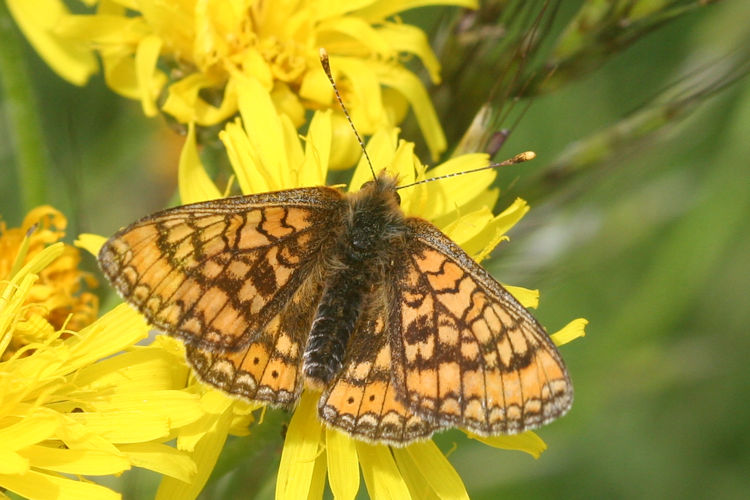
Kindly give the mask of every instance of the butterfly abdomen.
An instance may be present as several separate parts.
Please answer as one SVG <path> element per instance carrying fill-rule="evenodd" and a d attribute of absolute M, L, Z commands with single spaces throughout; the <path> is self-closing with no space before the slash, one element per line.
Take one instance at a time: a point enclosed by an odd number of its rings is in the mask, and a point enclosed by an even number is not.
<path fill-rule="evenodd" d="M 390 178 L 381 178 L 365 186 L 360 192 L 348 198 L 349 210 L 345 226 L 338 236 L 338 240 L 330 256 L 323 294 L 317 308 L 307 341 L 304 357 L 304 375 L 314 385 L 327 386 L 341 370 L 349 340 L 374 284 L 382 281 L 388 265 L 390 250 L 404 231 L 403 219 Z"/>
<path fill-rule="evenodd" d="M 364 291 L 367 286 L 366 278 L 363 273 L 351 274 L 345 269 L 341 269 L 329 276 L 312 324 L 304 354 L 304 375 L 315 384 L 327 385 L 341 369 L 347 344 L 362 309 Z"/>

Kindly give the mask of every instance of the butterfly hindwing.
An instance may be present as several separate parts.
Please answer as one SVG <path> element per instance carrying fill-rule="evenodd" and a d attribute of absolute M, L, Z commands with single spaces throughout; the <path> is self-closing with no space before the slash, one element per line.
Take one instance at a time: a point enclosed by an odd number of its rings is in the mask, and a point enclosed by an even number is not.
<path fill-rule="evenodd" d="M 413 234 L 399 276 L 399 296 L 392 301 L 400 312 L 399 334 L 393 337 L 394 360 L 404 366 L 404 401 L 409 408 L 420 416 L 446 426 L 458 426 L 483 435 L 515 433 L 540 426 L 565 413 L 572 403 L 572 387 L 567 372 L 555 346 L 543 328 L 522 305 L 461 249 L 431 224 L 418 219 L 407 219 Z"/>
<path fill-rule="evenodd" d="M 341 216 L 342 194 L 324 186 L 237 197 L 188 205 L 166 210 L 145 218 L 121 230 L 106 242 L 99 254 L 100 265 L 116 289 L 156 327 L 196 347 L 233 351 L 249 343 L 282 308 L 315 267 L 327 242 L 325 229 Z"/>
<path fill-rule="evenodd" d="M 397 394 L 403 393 L 403 378 L 394 368 L 388 331 L 392 330 L 388 313 L 389 307 L 376 298 L 379 294 L 374 294 L 370 297 L 375 299 L 375 305 L 364 312 L 350 340 L 346 353 L 342 370 L 323 393 L 319 403 L 320 417 L 329 425 L 363 440 L 401 446 L 415 440 L 428 438 L 440 427 L 420 417 L 406 407 Z"/>
<path fill-rule="evenodd" d="M 251 400 L 267 402 L 278 406 L 291 407 L 297 400 L 301 392 L 303 383 L 301 370 L 302 358 L 310 324 L 322 291 L 321 283 L 310 277 L 300 286 L 277 314 L 256 334 L 251 342 L 238 350 L 224 352 L 187 345 L 186 350 L 187 359 L 201 380 L 225 392 Z"/>

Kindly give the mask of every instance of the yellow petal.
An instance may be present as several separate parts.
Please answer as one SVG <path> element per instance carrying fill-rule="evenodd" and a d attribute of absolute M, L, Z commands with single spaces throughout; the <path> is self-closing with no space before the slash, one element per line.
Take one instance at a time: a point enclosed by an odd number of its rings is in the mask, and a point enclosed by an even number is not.
<path fill-rule="evenodd" d="M 47 416 L 38 415 L 31 418 L 25 418 L 14 424 L 3 426 L 0 430 L 0 449 L 11 450 L 15 451 L 47 439 L 51 437 L 60 425 L 60 418 L 51 415 Z"/>
<path fill-rule="evenodd" d="M 196 473 L 197 469 L 196 464 L 189 455 L 172 447 L 159 443 L 147 442 L 143 443 L 124 444 L 117 446 L 125 457 L 126 456 L 133 466 L 143 467 L 163 475 L 169 476 L 183 482 L 189 482 Z"/>
<path fill-rule="evenodd" d="M 577 338 L 585 336 L 585 327 L 589 321 L 583 318 L 578 318 L 569 323 L 559 331 L 551 335 L 553 342 L 558 346 L 563 345 Z"/>
<path fill-rule="evenodd" d="M 115 50 L 101 51 L 101 57 L 104 69 L 104 76 L 106 84 L 115 92 L 125 97 L 133 99 L 140 99 L 140 91 L 138 87 L 138 80 L 136 74 L 135 62 L 130 51 Z"/>
<path fill-rule="evenodd" d="M 506 289 L 512 295 L 526 308 L 534 308 L 538 307 L 539 299 L 539 290 L 533 289 L 529 289 L 522 287 L 506 285 L 503 285 Z"/>
<path fill-rule="evenodd" d="M 67 80 L 77 85 L 85 84 L 89 77 L 97 71 L 96 59 L 90 49 L 82 42 L 61 37 L 54 32 L 55 28 L 60 21 L 69 14 L 63 2 L 56 0 L 39 0 L 31 3 L 25 0 L 8 0 L 7 5 L 9 10 L 24 34 L 40 55 L 54 71 Z"/>
<path fill-rule="evenodd" d="M 120 455 L 119 449 L 111 442 L 105 439 L 100 435 L 93 433 L 86 426 L 74 421 L 66 416 L 64 424 L 58 429 L 56 434 L 63 443 L 71 449 L 95 450 L 105 452 L 114 455 Z"/>
<path fill-rule="evenodd" d="M 371 445 L 357 440 L 356 446 L 369 496 L 373 498 L 391 498 L 395 499 L 410 498 L 408 488 L 395 463 L 389 447 L 380 445 Z"/>
<path fill-rule="evenodd" d="M 420 198 L 411 204 L 411 211 L 429 220 L 435 220 L 448 214 L 451 220 L 466 212 L 463 208 L 473 200 L 486 193 L 496 177 L 496 173 L 492 169 L 480 172 L 459 175 L 409 188 L 403 192 L 406 196 Z M 476 153 L 459 156 L 451 159 L 431 169 L 425 173 L 425 177 L 430 178 L 461 173 L 489 165 L 489 155 Z"/>
<path fill-rule="evenodd" d="M 221 193 L 207 174 L 200 160 L 196 144 L 195 133 L 195 126 L 192 122 L 189 124 L 188 133 L 180 157 L 178 175 L 178 181 L 181 201 L 184 204 L 216 199 L 221 198 Z"/>
<path fill-rule="evenodd" d="M 201 440 L 203 439 L 207 429 L 215 425 L 218 417 L 227 413 L 232 413 L 233 400 L 216 390 L 208 388 L 201 398 L 200 403 L 202 410 L 206 413 L 201 418 L 186 426 L 181 429 L 177 440 L 178 448 L 182 450 L 193 451 Z"/>
<path fill-rule="evenodd" d="M 403 464 L 409 464 L 410 471 L 416 469 L 440 499 L 469 499 L 468 494 L 459 475 L 433 441 L 429 440 L 423 442 L 415 443 L 402 449 L 394 449 L 394 456 L 403 458 Z"/>
<path fill-rule="evenodd" d="M 90 482 L 85 482 L 45 473 L 29 470 L 25 474 L 15 475 L 0 474 L 0 487 L 4 488 L 26 498 L 48 498 L 58 500 L 120 500 L 120 495 L 106 487 Z"/>
<path fill-rule="evenodd" d="M 305 109 L 298 97 L 289 87 L 288 85 L 282 82 L 277 82 L 271 93 L 271 97 L 277 110 L 289 117 L 294 125 L 295 129 L 300 127 L 306 122 L 305 117 Z"/>
<path fill-rule="evenodd" d="M 403 67 L 381 63 L 371 63 L 381 83 L 398 91 L 408 100 L 411 105 L 418 123 L 432 156 L 434 162 L 438 157 L 446 148 L 447 142 L 435 110 L 426 90 L 417 76 Z"/>
<path fill-rule="evenodd" d="M 310 500 L 319 500 L 323 498 L 326 482 L 326 471 L 327 461 L 325 453 L 320 453 L 316 458 L 307 499 Z"/>
<path fill-rule="evenodd" d="M 146 116 L 154 116 L 159 112 L 155 101 L 159 94 L 166 80 L 165 76 L 156 69 L 162 44 L 161 38 L 155 35 L 144 37 L 138 44 L 135 57 L 135 65 L 142 108 Z"/>
<path fill-rule="evenodd" d="M 17 452 L 5 449 L 0 449 L 0 477 L 4 474 L 23 474 L 29 470 L 29 460 L 18 453 Z"/>
<path fill-rule="evenodd" d="M 280 112 L 279 116 L 282 126 L 282 135 L 284 142 L 284 149 L 286 153 L 286 164 L 283 171 L 279 176 L 281 179 L 281 189 L 287 189 L 300 186 L 299 181 L 300 170 L 303 166 L 305 153 L 300 142 L 300 135 L 290 117 Z"/>
<path fill-rule="evenodd" d="M 529 431 L 520 434 L 507 436 L 480 436 L 464 430 L 468 437 L 479 441 L 493 447 L 502 449 L 523 451 L 529 454 L 535 458 L 539 458 L 542 452 L 548 447 L 539 436 L 533 432 Z"/>
<path fill-rule="evenodd" d="M 480 252 L 487 242 L 498 234 L 490 225 L 494 218 L 493 214 L 489 208 L 485 207 L 474 212 L 465 214 L 451 223 L 445 226 L 443 230 L 447 236 L 467 251 L 470 255 L 474 255 Z M 474 238 L 482 241 L 471 243 Z"/>
<path fill-rule="evenodd" d="M 258 162 L 256 166 L 269 181 L 271 190 L 280 189 L 290 187 L 289 176 L 289 161 L 287 155 L 284 126 L 282 119 L 277 112 L 269 94 L 255 79 L 247 78 L 238 89 L 239 93 L 239 108 L 246 134 L 252 148 L 256 151 Z M 249 172 L 244 175 L 251 178 L 256 172 Z"/>
<path fill-rule="evenodd" d="M 96 450 L 64 449 L 47 446 L 31 445 L 18 452 L 30 461 L 34 467 L 64 473 L 90 475 L 98 475 L 117 474 L 131 468 L 130 461 L 125 457 Z"/>
<path fill-rule="evenodd" d="M 11 277 L 14 283 L 18 283 L 23 278 L 31 274 L 37 274 L 43 269 L 49 266 L 54 261 L 64 253 L 64 244 L 61 242 L 57 242 L 45 248 L 37 254 L 18 271 L 15 275 Z"/>
<path fill-rule="evenodd" d="M 346 2 L 342 2 L 339 0 L 319 0 L 318 2 L 320 11 L 325 13 L 329 17 L 339 16 L 344 14 L 351 13 L 356 10 L 365 8 L 376 2 L 378 0 L 351 0 Z"/>
<path fill-rule="evenodd" d="M 68 362 L 70 371 L 93 363 L 99 359 L 116 353 L 134 344 L 148 336 L 148 327 L 145 323 L 143 317 L 128 305 L 121 304 L 101 317 L 94 323 L 82 330 L 79 337 L 66 340 L 66 344 L 71 346 L 73 355 Z"/>
<path fill-rule="evenodd" d="M 408 184 L 414 182 L 419 172 L 418 171 L 424 169 L 414 153 L 414 143 L 401 140 L 389 165 L 384 164 L 382 169 L 387 169 L 389 173 L 393 174 L 399 179 L 399 183 Z M 407 197 L 402 203 L 404 210 L 408 212 L 409 201 Z"/>
<path fill-rule="evenodd" d="M 372 25 L 361 18 L 352 16 L 331 18 L 318 24 L 318 44 L 332 53 L 347 53 L 347 49 L 351 48 L 351 41 L 355 40 L 359 50 L 374 54 L 385 60 L 392 59 L 395 55 L 392 47 L 381 33 L 380 29 L 374 29 Z"/>
<path fill-rule="evenodd" d="M 185 391 L 173 390 L 149 391 L 144 390 L 137 392 L 116 393 L 106 399 L 91 402 L 91 407 L 100 412 L 138 412 L 145 416 L 166 417 L 171 427 L 182 427 L 200 418 L 203 414 L 200 404 L 200 399 L 198 395 L 189 393 Z"/>
<path fill-rule="evenodd" d="M 238 401 L 232 398 L 227 394 L 215 389 L 212 389 L 205 392 L 201 398 L 201 407 L 206 413 L 217 414 L 222 414 L 229 410 Z"/>
<path fill-rule="evenodd" d="M 81 233 L 75 241 L 74 245 L 85 250 L 95 257 L 98 256 L 99 251 L 108 238 L 102 236 L 88 233 Z"/>
<path fill-rule="evenodd" d="M 496 229 L 498 231 L 502 234 L 506 234 L 516 223 L 522 219 L 525 214 L 529 211 L 529 207 L 526 201 L 520 198 L 516 198 L 513 203 L 496 217 L 497 222 Z"/>
<path fill-rule="evenodd" d="M 309 70 L 303 76 L 299 92 L 300 97 L 314 102 L 323 106 L 327 106 L 332 103 L 333 94 L 331 85 L 325 73 L 317 68 Z"/>
<path fill-rule="evenodd" d="M 93 412 L 72 413 L 68 415 L 70 419 L 85 426 L 91 432 L 99 435 L 109 441 L 116 443 L 131 443 L 163 439 L 170 435 L 169 417 L 152 414 L 145 414 L 137 410 L 125 411 Z"/>
<path fill-rule="evenodd" d="M 169 86 L 167 90 L 167 97 L 161 109 L 172 116 L 182 123 L 188 123 L 193 121 L 201 125 L 212 125 L 233 115 L 237 108 L 237 91 L 235 79 L 230 79 L 225 86 L 222 100 L 218 107 L 210 104 L 200 97 L 201 90 L 214 88 L 222 85 L 223 81 L 212 78 L 202 73 L 193 73 Z"/>
<path fill-rule="evenodd" d="M 354 440 L 345 434 L 333 429 L 326 429 L 326 448 L 329 483 L 335 498 L 340 499 L 354 499 L 359 489 L 360 480 L 357 453 Z"/>
<path fill-rule="evenodd" d="M 422 474 L 407 454 L 403 453 L 399 450 L 393 449 L 394 459 L 411 494 L 411 499 L 428 500 L 440 500 L 440 497 L 438 496 Z"/>
<path fill-rule="evenodd" d="M 351 105 L 349 110 L 353 121 L 360 132 L 366 134 L 372 133 L 379 126 L 384 125 L 385 118 L 380 87 L 380 81 L 370 62 L 366 62 L 358 58 L 350 57 L 331 57 L 331 67 L 336 67 L 347 80 L 351 88 L 352 95 L 350 99 Z"/>
<path fill-rule="evenodd" d="M 342 112 L 335 112 L 332 117 L 332 129 L 333 133 L 331 151 L 328 168 L 330 170 L 342 170 L 351 168 L 362 156 L 362 147 L 356 137 L 353 133 L 350 125 L 344 116 Z"/>
<path fill-rule="evenodd" d="M 157 500 L 164 499 L 187 498 L 191 499 L 197 497 L 207 481 L 214 467 L 226 440 L 233 413 L 230 405 L 223 413 L 216 415 L 206 415 L 203 428 L 205 433 L 195 446 L 191 455 L 197 468 L 197 472 L 188 483 L 168 476 L 162 480 L 156 495 Z"/>
<path fill-rule="evenodd" d="M 398 142 L 398 129 L 394 128 L 385 128 L 379 130 L 371 137 L 366 146 L 366 149 L 373 164 L 372 167 L 377 175 L 385 167 L 392 164 Z M 349 186 L 350 191 L 358 191 L 364 183 L 373 179 L 371 168 L 363 154 L 358 164 L 353 173 Z"/>
<path fill-rule="evenodd" d="M 505 233 L 528 212 L 528 207 L 524 200 L 517 199 L 511 206 L 495 217 L 485 208 L 466 215 L 446 226 L 445 231 L 450 235 L 459 228 L 463 230 L 459 236 L 460 240 L 456 240 L 475 260 L 479 262 L 488 256 L 500 242 L 508 239 Z M 474 235 L 470 233 L 479 229 Z"/>
<path fill-rule="evenodd" d="M 324 185 L 326 180 L 326 173 L 331 153 L 332 129 L 331 121 L 332 117 L 331 110 L 322 112 L 316 112 L 311 121 L 305 141 L 305 146 L 304 159 L 299 171 L 297 185 L 301 187 L 304 186 L 313 186 Z"/>
<path fill-rule="evenodd" d="M 139 43 L 150 30 L 142 18 L 125 16 L 114 14 L 106 14 L 101 12 L 94 15 L 70 15 L 62 17 L 55 27 L 55 33 L 70 39 L 79 39 L 94 43 L 104 47 L 112 47 L 120 44 L 128 46 L 131 53 L 135 50 L 135 46 Z"/>
<path fill-rule="evenodd" d="M 394 52 L 404 52 L 411 53 L 419 57 L 427 70 L 433 83 L 440 83 L 440 64 L 431 47 L 428 39 L 425 33 L 418 27 L 402 23 L 385 23 L 378 28 L 378 34 L 388 43 Z"/>
<path fill-rule="evenodd" d="M 110 391 L 114 388 L 120 393 L 136 393 L 172 389 L 176 387 L 187 378 L 189 368 L 184 364 L 178 362 L 174 356 L 157 347 L 146 347 L 114 356 L 82 368 L 76 376 L 77 389 L 81 391 Z"/>
<path fill-rule="evenodd" d="M 320 394 L 312 391 L 304 391 L 302 395 L 298 406 L 293 415 L 288 428 L 281 457 L 277 478 L 275 498 L 278 500 L 307 498 L 309 494 L 322 437 L 322 429 L 317 417 L 317 402 Z"/>
<path fill-rule="evenodd" d="M 271 191 L 271 186 L 275 184 L 272 178 L 260 165 L 260 158 L 251 144 L 239 118 L 232 123 L 227 124 L 225 128 L 220 132 L 219 137 L 225 146 L 230 161 L 242 193 L 247 194 L 259 193 Z"/>

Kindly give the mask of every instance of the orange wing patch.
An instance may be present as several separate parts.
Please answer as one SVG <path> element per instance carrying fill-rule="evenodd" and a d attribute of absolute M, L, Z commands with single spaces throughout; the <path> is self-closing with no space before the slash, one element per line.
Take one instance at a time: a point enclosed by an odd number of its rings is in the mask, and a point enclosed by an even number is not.
<path fill-rule="evenodd" d="M 401 340 L 393 356 L 404 365 L 405 404 L 419 416 L 442 425 L 463 427 L 482 435 L 515 433 L 540 426 L 564 414 L 572 403 L 572 385 L 558 352 L 541 325 L 498 283 L 437 229 L 418 220 L 410 220 L 421 241 L 413 242 L 409 262 L 404 266 L 399 287 L 401 299 L 393 302 L 399 309 Z"/>
<path fill-rule="evenodd" d="M 402 377 L 394 371 L 389 340 L 385 332 L 385 314 L 380 313 L 373 319 L 362 319 L 351 340 L 341 373 L 324 392 L 319 402 L 319 412 L 321 419 L 331 426 L 362 440 L 401 446 L 418 439 L 426 439 L 441 427 L 422 418 L 405 406 L 398 396 L 404 389 L 396 387 L 402 384 Z"/>

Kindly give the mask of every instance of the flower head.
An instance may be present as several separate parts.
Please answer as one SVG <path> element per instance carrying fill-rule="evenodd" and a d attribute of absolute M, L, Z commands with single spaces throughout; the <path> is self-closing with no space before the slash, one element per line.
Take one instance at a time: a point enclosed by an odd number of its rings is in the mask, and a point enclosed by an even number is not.
<path fill-rule="evenodd" d="M 60 244 L 60 255 L 46 266 L 40 269 L 26 296 L 24 307 L 16 319 L 19 323 L 10 347 L 4 354 L 9 355 L 22 345 L 34 341 L 34 327 L 24 331 L 25 326 L 46 324 L 50 331 L 66 328 L 77 331 L 91 323 L 97 317 L 98 299 L 94 294 L 80 290 L 83 283 L 91 287 L 96 286 L 96 280 L 88 273 L 79 270 L 80 254 L 74 246 Z M 0 279 L 9 280 L 49 245 L 56 242 L 63 236 L 67 221 L 60 212 L 49 206 L 42 206 L 28 212 L 20 228 L 8 228 L 5 222 L 0 221 Z"/>
<path fill-rule="evenodd" d="M 9 2 L 12 13 L 42 56 L 64 77 L 81 84 L 91 72 L 92 51 L 97 51 L 103 62 L 106 81 L 111 88 L 125 96 L 140 100 L 147 115 L 154 115 L 160 109 L 180 122 L 214 125 L 233 116 L 249 82 L 257 82 L 273 99 L 274 105 L 298 126 L 305 122 L 305 110 L 329 107 L 333 103 L 331 90 L 317 60 L 319 47 L 327 48 L 338 72 L 337 78 L 362 132 L 368 135 L 380 127 L 402 120 L 407 103 L 413 109 L 433 156 L 445 149 L 445 139 L 429 98 L 419 79 L 402 65 L 403 58 L 413 55 L 422 62 L 434 82 L 439 81 L 439 65 L 421 29 L 389 18 L 411 7 L 434 4 L 448 4 L 476 8 L 476 0 L 395 1 L 375 0 L 347 3 L 313 0 L 280 1 L 244 0 L 232 2 L 159 2 L 151 0 L 134 3 L 126 1 L 101 2 L 95 15 L 70 15 L 60 1 L 45 0 L 50 9 L 30 8 L 20 1 Z M 67 66 L 58 63 L 62 53 L 69 59 L 80 53 L 80 62 Z"/>
<path fill-rule="evenodd" d="M 375 497 L 421 497 L 427 492 L 442 496 L 463 498 L 467 496 L 462 481 L 438 447 L 430 440 L 399 448 L 360 442 L 337 430 L 326 428 L 318 418 L 317 403 L 320 394 L 311 390 L 305 390 L 292 418 L 286 436 L 276 487 L 276 498 L 321 497 L 326 477 L 336 497 L 353 497 L 359 488 L 359 471 L 360 467 L 369 493 Z M 312 119 L 306 137 L 300 142 L 294 126 L 287 117 L 276 113 L 270 98 L 257 87 L 255 95 L 239 102 L 241 118 L 227 125 L 221 134 L 241 190 L 245 194 L 325 184 L 331 152 L 332 135 L 331 111 L 317 112 Z M 485 257 L 505 237 L 505 232 L 525 214 L 528 208 L 523 200 L 517 200 L 498 216 L 493 215 L 489 207 L 494 205 L 499 192 L 489 188 L 496 174 L 490 170 L 468 176 L 459 176 L 447 183 L 435 182 L 418 185 L 400 192 L 402 209 L 407 213 L 429 219 L 477 259 Z M 458 157 L 429 170 L 413 154 L 413 144 L 398 140 L 398 130 L 391 128 L 374 133 L 367 148 L 376 170 L 384 167 L 404 184 L 429 177 L 481 167 L 489 162 L 487 155 L 477 154 Z M 210 180 L 201 166 L 191 127 L 180 165 L 180 186 L 183 202 L 204 200 L 219 197 L 221 192 Z M 533 431 L 513 436 L 482 437 L 467 433 L 470 437 L 499 448 L 523 450 L 537 457 L 546 446 Z M 582 335 L 586 320 L 575 320 L 552 337 L 558 344 Z M 353 173 L 349 189 L 356 190 L 373 176 L 364 158 Z M 527 308 L 536 306 L 538 292 L 517 287 L 507 287 Z"/>
<path fill-rule="evenodd" d="M 125 306 L 118 307 L 80 329 L 72 329 L 72 325 L 86 322 L 79 318 L 68 294 L 80 274 L 72 263 L 78 250 L 56 241 L 60 235 L 51 222 L 60 228 L 66 220 L 51 207 L 43 207 L 28 214 L 27 221 L 37 220 L 38 231 L 3 228 L 2 248 L 5 253 L 18 249 L 10 267 L 2 254 L 3 276 L 0 282 L 0 455 L 0 487 L 30 498 L 70 497 L 117 498 L 116 494 L 104 486 L 75 479 L 76 475 L 96 476 L 118 474 L 134 466 L 143 467 L 187 481 L 195 471 L 195 466 L 188 456 L 164 444 L 175 431 L 198 419 L 202 414 L 197 396 L 179 389 L 187 376 L 187 367 L 164 350 L 134 345 L 148 335 L 148 327 L 137 313 Z M 57 327 L 58 316 L 50 311 L 58 311 L 63 327 Z"/>

